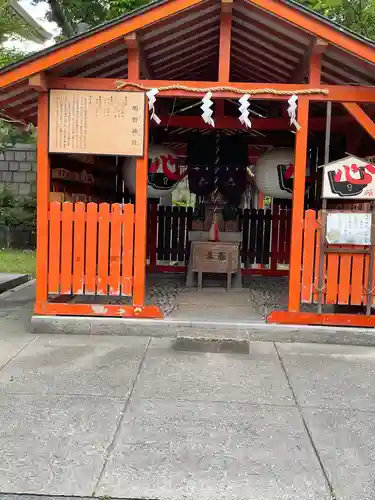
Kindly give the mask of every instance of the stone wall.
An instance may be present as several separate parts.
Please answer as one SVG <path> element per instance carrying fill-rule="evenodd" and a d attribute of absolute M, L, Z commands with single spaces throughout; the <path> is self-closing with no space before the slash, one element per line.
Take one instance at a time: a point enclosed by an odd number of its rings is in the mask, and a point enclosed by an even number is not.
<path fill-rule="evenodd" d="M 0 189 L 7 188 L 13 191 L 17 195 L 28 195 L 36 191 L 36 146 L 33 144 L 16 144 L 13 148 L 0 153 Z"/>

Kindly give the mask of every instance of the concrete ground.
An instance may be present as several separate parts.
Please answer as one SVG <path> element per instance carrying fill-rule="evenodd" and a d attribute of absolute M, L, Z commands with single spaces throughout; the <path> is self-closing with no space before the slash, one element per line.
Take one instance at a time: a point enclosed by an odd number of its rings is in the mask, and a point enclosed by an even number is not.
<path fill-rule="evenodd" d="M 29 495 L 118 497 L 127 499 L 292 500 L 369 500 L 375 497 L 374 471 L 375 467 L 375 348 L 325 345 L 257 343 L 231 345 L 183 340 L 127 337 L 30 335 L 0 328 L 0 498 L 15 499 Z"/>
<path fill-rule="evenodd" d="M 369 500 L 375 498 L 375 347 L 287 343 L 214 341 L 210 340 L 88 335 L 31 335 L 28 331 L 35 290 L 31 284 L 0 296 L 0 500 L 41 499 L 32 495 L 94 497 L 116 497 L 125 499 L 174 500 Z"/>

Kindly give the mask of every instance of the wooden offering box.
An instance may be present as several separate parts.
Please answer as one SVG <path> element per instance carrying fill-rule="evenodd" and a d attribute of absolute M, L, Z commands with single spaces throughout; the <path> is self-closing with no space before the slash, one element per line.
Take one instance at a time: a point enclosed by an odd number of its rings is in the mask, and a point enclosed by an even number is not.
<path fill-rule="evenodd" d="M 187 286 L 192 286 L 192 272 L 198 272 L 198 290 L 202 290 L 203 273 L 214 273 L 227 274 L 227 290 L 231 289 L 232 274 L 236 272 L 236 277 L 241 279 L 240 260 L 240 243 L 232 242 L 225 242 L 197 241 L 193 241 L 191 247 L 191 253 L 187 281 Z"/>

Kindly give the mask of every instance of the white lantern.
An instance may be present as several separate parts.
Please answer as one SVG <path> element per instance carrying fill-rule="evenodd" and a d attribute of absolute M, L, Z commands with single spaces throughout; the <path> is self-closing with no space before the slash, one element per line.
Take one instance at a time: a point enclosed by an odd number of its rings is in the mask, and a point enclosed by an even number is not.
<path fill-rule="evenodd" d="M 254 172 L 256 185 L 260 192 L 267 196 L 274 198 L 285 199 L 291 199 L 293 191 L 294 169 L 294 163 L 295 153 L 293 149 L 289 148 L 275 148 L 262 155 L 257 161 Z"/>
<path fill-rule="evenodd" d="M 148 154 L 149 160 L 148 189 L 148 198 L 159 198 L 164 197 L 173 191 L 182 177 L 180 171 L 177 154 L 174 151 L 162 145 L 150 145 Z M 136 187 L 136 158 L 133 157 L 125 160 L 122 167 L 123 177 L 126 186 L 131 193 L 135 193 Z"/>

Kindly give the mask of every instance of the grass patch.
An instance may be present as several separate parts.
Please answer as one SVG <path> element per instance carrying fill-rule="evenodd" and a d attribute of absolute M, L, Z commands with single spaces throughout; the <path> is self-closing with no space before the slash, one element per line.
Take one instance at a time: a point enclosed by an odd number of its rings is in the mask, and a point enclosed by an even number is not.
<path fill-rule="evenodd" d="M 36 251 L 27 251 L 8 249 L 0 249 L 0 272 L 9 273 L 24 274 L 28 274 L 35 277 L 36 271 Z"/>

